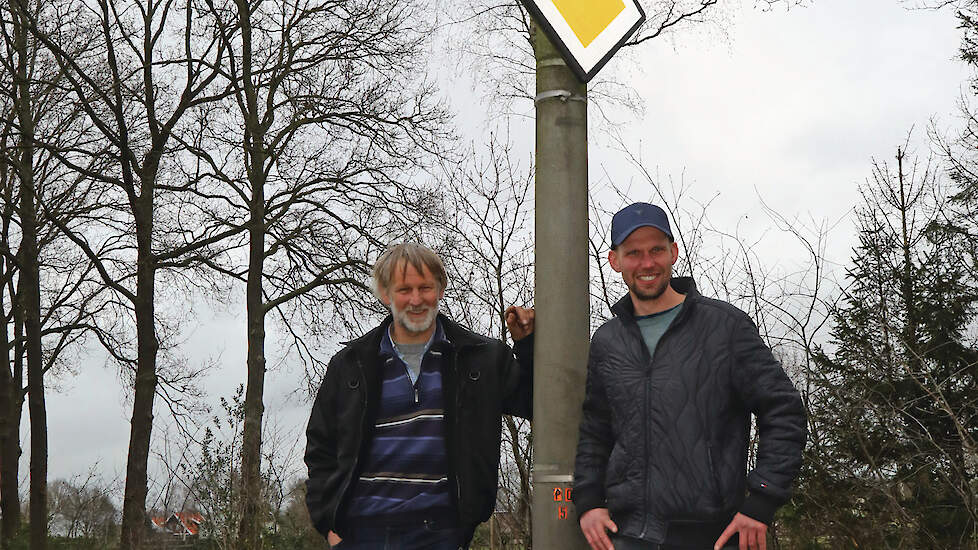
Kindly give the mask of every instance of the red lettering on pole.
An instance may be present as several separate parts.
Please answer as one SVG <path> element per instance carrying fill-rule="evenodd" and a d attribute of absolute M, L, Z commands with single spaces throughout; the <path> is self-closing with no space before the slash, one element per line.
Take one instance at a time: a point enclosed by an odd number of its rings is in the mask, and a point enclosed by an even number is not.
<path fill-rule="evenodd" d="M 564 490 L 564 497 L 566 501 L 571 502 L 572 500 L 572 492 L 573 488 L 569 487 Z"/>
<path fill-rule="evenodd" d="M 563 500 L 563 496 L 562 491 L 560 488 L 555 488 L 553 492 L 553 498 L 555 502 L 559 502 Z"/>
<path fill-rule="evenodd" d="M 558 519 L 563 520 L 567 518 L 567 507 L 565 506 L 558 506 L 557 515 Z"/>

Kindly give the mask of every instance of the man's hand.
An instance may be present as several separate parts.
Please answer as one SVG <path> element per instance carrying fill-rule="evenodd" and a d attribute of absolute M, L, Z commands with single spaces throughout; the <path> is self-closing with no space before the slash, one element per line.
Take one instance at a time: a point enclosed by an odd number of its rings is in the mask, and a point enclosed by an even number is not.
<path fill-rule="evenodd" d="M 606 532 L 607 529 L 614 533 L 618 531 L 616 524 L 611 519 L 607 508 L 596 508 L 588 511 L 580 517 L 580 526 L 592 550 L 614 550 L 614 547 Z"/>
<path fill-rule="evenodd" d="M 343 540 L 335 532 L 329 531 L 327 538 L 328 543 L 330 548 L 331 548 L 339 544 Z"/>
<path fill-rule="evenodd" d="M 510 333 L 515 341 L 521 340 L 532 333 L 534 329 L 535 311 L 531 308 L 524 308 L 517 306 L 511 306 L 505 310 L 505 320 Z"/>
<path fill-rule="evenodd" d="M 766 550 L 766 537 L 767 525 L 742 514 L 738 512 L 731 522 L 716 542 L 714 546 L 714 550 L 719 550 L 735 533 L 739 533 L 739 550 Z"/>

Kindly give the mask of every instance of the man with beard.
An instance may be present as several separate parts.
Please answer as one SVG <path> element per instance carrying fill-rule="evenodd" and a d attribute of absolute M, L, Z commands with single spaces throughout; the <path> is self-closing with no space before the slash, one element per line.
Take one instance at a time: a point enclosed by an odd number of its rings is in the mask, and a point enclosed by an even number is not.
<path fill-rule="evenodd" d="M 665 211 L 648 203 L 635 203 L 614 214 L 611 231 L 612 245 L 608 258 L 612 268 L 621 274 L 629 292 L 611 308 L 615 316 L 596 331 L 591 341 L 586 392 L 575 467 L 574 499 L 582 531 L 593 550 L 700 550 L 726 548 L 766 550 L 766 531 L 777 508 L 788 500 L 791 485 L 800 470 L 807 420 L 800 396 L 747 315 L 728 303 L 702 296 L 689 277 L 672 277 L 672 268 L 679 256 Z M 751 414 L 756 415 L 759 440 L 754 468 L 747 473 Z"/>
<path fill-rule="evenodd" d="M 378 260 L 373 269 L 374 291 L 392 313 L 378 327 L 348 344 L 331 359 L 308 424 L 305 460 L 309 471 L 306 502 L 315 528 L 341 549 L 430 550 L 454 550 L 467 547 L 477 524 L 488 519 L 495 506 L 502 414 L 531 417 L 533 309 L 509 307 L 504 317 L 515 344 L 516 357 L 505 343 L 473 333 L 437 311 L 448 281 L 441 259 L 430 249 L 411 242 L 390 247 Z"/>

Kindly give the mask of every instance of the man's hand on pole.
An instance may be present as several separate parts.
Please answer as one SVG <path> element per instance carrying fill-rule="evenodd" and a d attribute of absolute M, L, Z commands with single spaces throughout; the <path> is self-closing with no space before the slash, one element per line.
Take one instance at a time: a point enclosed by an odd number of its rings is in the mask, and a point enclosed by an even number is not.
<path fill-rule="evenodd" d="M 514 341 L 521 340 L 532 333 L 534 329 L 535 313 L 533 308 L 524 308 L 517 306 L 511 306 L 505 310 L 505 318 L 508 329 Z"/>
<path fill-rule="evenodd" d="M 617 533 L 617 526 L 611 519 L 607 508 L 595 508 L 584 513 L 580 519 L 580 526 L 592 550 L 614 550 L 614 547 L 605 530 Z"/>
<path fill-rule="evenodd" d="M 739 550 L 766 550 L 766 539 L 767 525 L 742 514 L 737 513 L 726 529 L 721 535 L 714 545 L 714 550 L 719 550 L 735 533 L 739 533 Z"/>

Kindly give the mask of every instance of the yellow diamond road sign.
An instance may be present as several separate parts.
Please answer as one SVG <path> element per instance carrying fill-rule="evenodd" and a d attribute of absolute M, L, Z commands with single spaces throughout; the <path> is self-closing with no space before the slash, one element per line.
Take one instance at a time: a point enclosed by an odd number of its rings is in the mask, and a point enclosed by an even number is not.
<path fill-rule="evenodd" d="M 577 75 L 585 82 L 589 81 L 639 27 L 646 17 L 637 0 L 522 0 L 525 5 L 561 52 Z"/>

